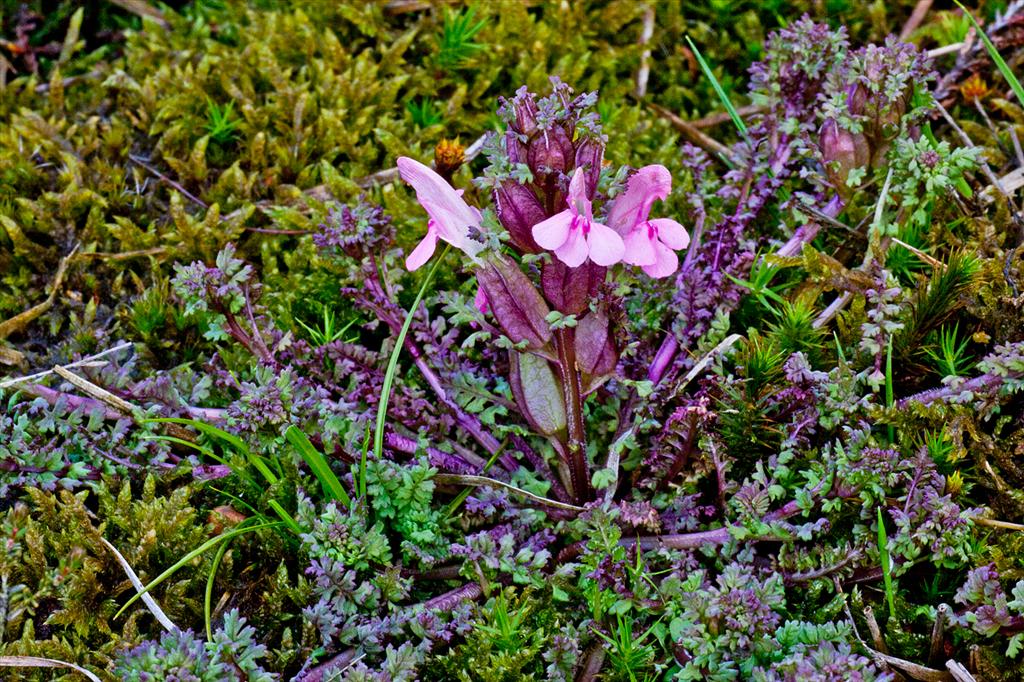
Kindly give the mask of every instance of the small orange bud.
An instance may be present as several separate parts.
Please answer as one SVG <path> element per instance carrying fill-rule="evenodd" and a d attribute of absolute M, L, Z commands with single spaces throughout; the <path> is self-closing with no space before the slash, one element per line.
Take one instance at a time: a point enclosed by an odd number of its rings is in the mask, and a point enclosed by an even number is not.
<path fill-rule="evenodd" d="M 989 94 L 990 90 L 988 86 L 978 73 L 975 73 L 960 85 L 960 92 L 964 99 L 970 102 L 974 100 L 980 100 L 984 98 Z"/>
<path fill-rule="evenodd" d="M 450 182 L 453 174 L 464 162 L 464 147 L 456 140 L 446 140 L 442 139 L 436 146 L 434 152 L 434 160 L 436 172 Z"/>

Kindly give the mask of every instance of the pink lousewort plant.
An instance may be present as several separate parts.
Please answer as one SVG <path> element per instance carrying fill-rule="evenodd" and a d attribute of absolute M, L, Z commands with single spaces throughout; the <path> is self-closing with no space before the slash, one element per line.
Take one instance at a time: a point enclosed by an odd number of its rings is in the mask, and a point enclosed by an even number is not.
<path fill-rule="evenodd" d="M 638 170 L 628 181 L 626 192 L 614 202 L 609 212 L 608 224 L 623 237 L 625 249 L 623 261 L 630 264 L 640 266 L 647 275 L 653 278 L 662 278 L 673 274 L 678 268 L 679 262 L 675 251 L 687 248 L 690 240 L 687 231 L 677 222 L 668 218 L 648 219 L 654 201 L 666 199 L 671 190 L 671 175 L 665 167 L 660 165 L 648 165 Z"/>
<path fill-rule="evenodd" d="M 397 161 L 401 177 L 415 189 L 418 201 L 428 214 L 427 234 L 406 260 L 410 270 L 423 266 L 442 239 L 471 257 L 479 288 L 473 304 L 482 313 L 492 318 L 509 342 L 509 384 L 521 414 L 537 433 L 547 436 L 558 455 L 561 481 L 571 497 L 580 503 L 591 499 L 583 418 L 583 400 L 616 374 L 619 358 L 612 306 L 604 283 L 612 266 L 621 263 L 640 267 L 648 278 L 666 278 L 679 268 L 678 250 L 688 247 L 690 237 L 681 224 L 669 218 L 649 218 L 654 202 L 668 198 L 672 185 L 670 172 L 662 165 L 645 166 L 632 174 L 619 198 L 609 201 L 602 183 L 605 139 L 593 108 L 597 98 L 592 92 L 575 97 L 569 87 L 553 78 L 553 94 L 540 100 L 523 88 L 501 109 L 508 131 L 488 149 L 489 166 L 475 184 L 491 190 L 495 214 L 507 235 L 488 235 L 483 214 L 463 200 L 462 194 L 429 167 L 404 156 Z M 535 264 L 525 267 L 515 256 L 539 257 Z M 509 249 L 493 248 L 503 238 Z"/>

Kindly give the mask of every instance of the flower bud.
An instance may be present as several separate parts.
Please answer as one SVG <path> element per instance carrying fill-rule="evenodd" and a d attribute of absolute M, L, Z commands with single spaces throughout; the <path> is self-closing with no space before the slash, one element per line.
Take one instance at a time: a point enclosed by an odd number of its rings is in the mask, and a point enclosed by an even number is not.
<path fill-rule="evenodd" d="M 537 120 L 538 110 L 535 99 L 533 94 L 529 92 L 528 88 L 524 85 L 518 89 L 515 96 L 511 101 L 511 105 L 514 118 L 514 126 L 518 132 L 531 136 L 537 131 L 538 127 Z"/>
<path fill-rule="evenodd" d="M 555 257 L 542 267 L 541 276 L 542 291 L 548 302 L 564 315 L 578 314 L 586 310 L 605 277 L 607 269 L 588 261 L 576 268 L 571 268 Z"/>
<path fill-rule="evenodd" d="M 526 186 L 512 181 L 501 183 L 494 191 L 493 196 L 498 218 L 501 223 L 510 234 L 513 245 L 519 250 L 526 253 L 539 253 L 541 250 L 532 237 L 532 227 L 546 218 L 547 216 L 541 203 L 532 190 Z"/>
<path fill-rule="evenodd" d="M 591 138 L 586 138 L 577 146 L 575 157 L 575 166 L 584 168 L 586 183 L 587 195 L 589 199 L 593 200 L 600 176 L 603 160 L 604 144 L 598 140 Z"/>
<path fill-rule="evenodd" d="M 819 134 L 819 147 L 824 161 L 826 174 L 834 187 L 842 196 L 847 196 L 850 190 L 846 183 L 850 172 L 855 169 L 867 165 L 871 159 L 870 147 L 863 135 L 849 132 L 838 125 L 834 119 L 829 119 L 823 124 Z"/>
<path fill-rule="evenodd" d="M 857 83 L 853 83 L 847 89 L 847 98 L 846 103 L 849 113 L 853 116 L 859 116 L 864 114 L 868 99 L 869 93 L 863 84 Z"/>
<path fill-rule="evenodd" d="M 451 184 L 453 173 L 465 162 L 464 150 L 461 144 L 455 140 L 447 140 L 443 139 L 435 146 L 434 155 L 434 163 L 436 172 Z"/>
<path fill-rule="evenodd" d="M 506 131 L 505 140 L 505 147 L 508 158 L 512 165 L 524 164 L 527 163 L 527 150 L 526 145 L 522 142 L 520 134 L 510 128 Z"/>
<path fill-rule="evenodd" d="M 608 378 L 615 369 L 618 359 L 612 336 L 609 330 L 609 320 L 603 312 L 595 311 L 587 314 L 579 320 L 575 329 L 574 341 L 576 360 L 579 369 L 584 373 L 586 380 L 585 393 L 595 389 Z"/>
<path fill-rule="evenodd" d="M 560 126 L 554 126 L 535 135 L 528 144 L 527 161 L 534 177 L 541 180 L 553 173 L 566 173 L 571 169 L 575 159 L 575 152 L 571 139 L 565 129 Z"/>

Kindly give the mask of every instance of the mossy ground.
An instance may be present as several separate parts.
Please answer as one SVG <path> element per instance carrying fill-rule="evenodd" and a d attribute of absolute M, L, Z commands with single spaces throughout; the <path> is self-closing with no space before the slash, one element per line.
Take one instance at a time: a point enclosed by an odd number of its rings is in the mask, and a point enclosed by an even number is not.
<path fill-rule="evenodd" d="M 662 163 L 680 179 L 688 177 L 679 149 L 683 139 L 652 102 L 691 121 L 723 109 L 684 38 L 693 38 L 736 106 L 743 106 L 748 66 L 762 56 L 766 35 L 804 14 L 847 28 L 852 45 L 880 41 L 906 24 L 915 2 L 657 2 L 652 37 L 642 44 L 645 4 L 631 0 L 603 2 L 480 2 L 472 18 L 483 25 L 462 50 L 445 45 L 445 22 L 456 10 L 441 2 L 209 1 L 163 5 L 158 19 L 102 3 L 75 20 L 76 3 L 2 3 L 0 9 L 0 101 L 0 378 L 48 370 L 128 340 L 135 349 L 132 363 L 96 369 L 91 378 L 113 391 L 165 372 L 148 390 L 217 409 L 231 404 L 230 387 L 203 382 L 216 366 L 246 383 L 269 383 L 243 349 L 208 339 L 206 322 L 185 314 L 170 285 L 175 263 L 212 262 L 229 242 L 257 269 L 265 311 L 282 335 L 305 339 L 324 326 L 324 312 L 357 323 L 353 337 L 376 353 L 388 336 L 383 328 L 367 328 L 309 237 L 335 206 L 364 196 L 395 218 L 398 245 L 409 251 L 421 235 L 423 220 L 412 191 L 398 183 L 372 181 L 401 155 L 427 160 L 445 138 L 468 145 L 499 124 L 495 104 L 521 86 L 544 92 L 553 73 L 579 90 L 598 90 L 611 163 Z M 6 554 L 0 554 L 5 618 L 0 618 L 0 653 L 72 661 L 108 676 L 116 652 L 159 634 L 159 627 L 141 606 L 113 618 L 133 588 L 99 536 L 113 542 L 145 583 L 226 526 L 221 512 L 233 498 L 295 500 L 293 465 L 280 489 L 257 492 L 236 480 L 205 484 L 175 465 L 181 454 L 152 428 L 105 431 L 65 405 L 17 413 L 32 396 L 7 390 L 0 409 L 13 416 L 0 440 Z M 971 358 L 1024 336 L 1015 247 L 1020 217 L 977 194 L 959 204 L 929 205 L 929 229 L 900 236 L 947 266 L 954 251 L 972 251 L 980 274 L 968 284 L 947 283 L 943 300 L 917 302 L 923 319 L 899 338 L 894 354 L 903 395 L 936 385 L 935 371 L 919 348 L 954 321 Z M 748 347 L 741 361 L 745 392 L 725 395 L 722 443 L 745 453 L 733 473 L 741 479 L 778 445 L 777 416 L 760 409 L 773 393 L 782 363 L 767 359 L 769 377 L 755 377 L 757 361 L 774 352 L 806 352 L 816 367 L 839 363 L 832 345 L 855 346 L 869 304 L 860 296 L 826 334 L 811 329 L 801 301 L 812 308 L 836 267 L 811 253 L 790 277 L 795 308 L 780 322 L 749 296 L 733 316 L 734 329 L 770 335 L 773 348 Z M 239 608 L 269 650 L 264 667 L 291 676 L 322 643 L 303 611 L 313 595 L 298 541 L 266 530 L 238 537 L 216 571 L 215 614 Z M 1021 405 L 1018 396 L 992 422 L 977 423 L 969 408 L 880 414 L 911 443 L 944 433 L 943 475 L 963 477 L 971 502 L 1010 522 L 1024 519 Z M 511 603 L 529 606 L 523 639 L 512 644 L 476 631 L 434 660 L 436 679 L 452 679 L 471 667 L 484 679 L 523 679 L 561 621 L 556 596 L 509 589 Z M 952 85 L 943 100 L 998 175 L 1017 164 L 1012 135 L 1024 136 L 1024 115 L 989 62 L 979 59 L 972 69 L 992 91 L 980 100 L 981 112 Z M 911 658 L 926 647 L 923 605 L 951 599 L 967 568 L 943 571 L 925 564 L 915 569 L 927 595 L 907 588 L 887 636 L 893 653 Z M 173 622 L 203 632 L 205 589 L 215 556 L 207 552 L 162 585 L 158 597 Z M 1004 579 L 1024 579 L 1019 532 L 977 532 L 971 566 L 993 562 Z M 933 10 L 912 38 L 926 49 L 959 41 L 967 29 L 952 11 Z M 1002 641 L 975 649 L 971 665 L 981 679 L 1009 679 Z M 928 280 L 931 270 L 907 250 L 889 262 L 905 286 Z M 849 264 L 853 247 L 834 232 L 814 244 Z M 1002 47 L 1010 64 L 1020 64 L 1022 39 L 1011 31 Z M 396 298 L 407 307 L 424 276 L 410 275 Z M 703 130 L 726 143 L 738 137 L 727 121 Z M 645 95 L 637 98 L 635 77 L 643 59 L 651 64 Z M 52 679 L 52 673 L 6 669 L 4 679 Z M 965 630 L 949 639 L 959 655 L 976 639 Z M 269 453 L 286 447 L 279 433 L 258 436 Z M 483 168 L 482 158 L 459 170 L 460 186 Z M 791 611 L 815 611 L 820 585 Z M 867 215 L 878 187 L 850 204 Z M 459 285 L 457 271 L 444 267 L 437 286 Z M 66 273 L 51 298 L 55 275 L 66 258 Z M 940 80 L 953 57 L 937 62 Z"/>

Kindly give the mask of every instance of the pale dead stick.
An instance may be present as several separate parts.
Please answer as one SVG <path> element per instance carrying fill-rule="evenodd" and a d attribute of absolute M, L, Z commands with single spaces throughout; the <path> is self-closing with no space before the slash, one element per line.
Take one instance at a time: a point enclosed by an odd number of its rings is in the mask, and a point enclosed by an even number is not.
<path fill-rule="evenodd" d="M 915 6 L 910 17 L 904 25 L 899 35 L 900 42 L 906 42 L 907 40 L 921 24 L 933 4 L 933 0 L 919 0 Z"/>
<path fill-rule="evenodd" d="M 585 508 L 542 497 L 504 482 L 484 476 L 449 474 L 438 474 L 433 478 L 437 484 L 453 484 L 473 486 L 483 486 L 506 489 L 514 494 L 546 506 L 573 512 L 584 512 Z"/>
<path fill-rule="evenodd" d="M 651 108 L 658 114 L 669 121 L 671 125 L 685 136 L 688 141 L 702 148 L 712 154 L 728 158 L 730 153 L 729 148 L 702 132 L 690 123 L 686 121 L 668 109 L 652 102 L 647 102 L 647 106 Z"/>
<path fill-rule="evenodd" d="M 84 676 L 93 682 L 101 682 L 100 678 L 88 670 L 75 664 L 55 659 L 31 656 L 0 656 L 0 667 L 4 667 L 21 668 L 25 667 L 40 668 L 65 668 L 73 670 Z"/>
<path fill-rule="evenodd" d="M 72 372 L 62 366 L 58 365 L 53 368 L 53 372 L 93 398 L 132 418 L 137 422 L 145 418 L 141 409 Z"/>
<path fill-rule="evenodd" d="M 78 361 L 62 366 L 66 369 L 81 367 L 99 367 L 107 364 L 107 361 L 101 361 L 100 358 L 132 347 L 134 345 L 130 342 L 125 342 L 118 345 Z M 48 370 L 25 376 L 13 378 L 0 382 L 0 389 L 7 388 L 15 385 L 19 383 L 32 381 L 49 375 L 55 373 L 55 369 Z"/>
<path fill-rule="evenodd" d="M 638 98 L 642 98 L 646 95 L 648 79 L 649 79 L 651 50 L 648 45 L 653 35 L 654 31 L 655 13 L 654 8 L 649 5 L 645 5 L 643 9 L 642 29 L 638 44 L 644 48 L 641 54 L 640 64 L 636 76 L 636 80 L 635 93 Z"/>
<path fill-rule="evenodd" d="M 172 633 L 178 632 L 179 628 L 173 623 L 144 586 L 138 576 L 124 557 L 111 543 L 101 536 L 100 540 L 111 552 L 121 566 L 135 590 L 140 593 L 141 599 L 164 629 Z"/>

